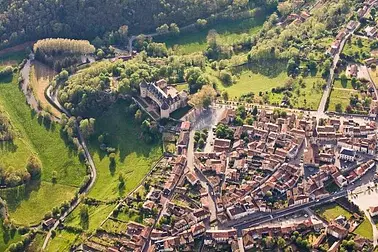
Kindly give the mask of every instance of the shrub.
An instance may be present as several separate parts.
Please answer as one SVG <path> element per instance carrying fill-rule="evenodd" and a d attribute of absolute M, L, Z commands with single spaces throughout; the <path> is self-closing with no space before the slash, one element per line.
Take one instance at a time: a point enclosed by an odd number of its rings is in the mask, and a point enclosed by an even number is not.
<path fill-rule="evenodd" d="M 4 78 L 9 77 L 13 75 L 13 68 L 10 66 L 5 67 L 4 69 L 0 70 L 0 78 Z"/>

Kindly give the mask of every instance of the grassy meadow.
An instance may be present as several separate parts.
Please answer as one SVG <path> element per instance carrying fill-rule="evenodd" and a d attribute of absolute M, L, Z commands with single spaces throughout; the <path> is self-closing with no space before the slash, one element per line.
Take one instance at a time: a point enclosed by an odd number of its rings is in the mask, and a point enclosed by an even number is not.
<path fill-rule="evenodd" d="M 152 166 L 162 155 L 162 148 L 160 143 L 154 144 L 146 144 L 141 138 L 140 124 L 131 119 L 125 112 L 125 103 L 121 101 L 114 105 L 100 117 L 96 119 L 96 130 L 98 133 L 90 142 L 90 150 L 97 169 L 97 179 L 94 186 L 90 191 L 89 196 L 103 201 L 113 200 L 113 199 L 124 196 L 138 185 L 144 176 L 148 173 Z M 104 133 L 108 133 L 110 147 L 116 148 L 116 152 L 115 165 L 111 165 L 109 158 L 106 153 L 99 148 L 98 135 Z M 122 173 L 125 179 L 125 188 L 121 190 L 119 187 L 119 174 Z"/>
<path fill-rule="evenodd" d="M 83 180 L 86 173 L 85 166 L 79 160 L 75 153 L 66 146 L 60 135 L 60 126 L 52 123 L 49 127 L 38 121 L 37 116 L 28 106 L 25 102 L 25 98 L 22 93 L 18 88 L 17 81 L 18 76 L 16 74 L 11 81 L 7 81 L 0 83 L 0 106 L 7 112 L 16 131 L 17 136 L 13 144 L 3 144 L 0 149 L 0 162 L 9 170 L 25 169 L 28 156 L 33 153 L 38 156 L 41 161 L 43 166 L 42 171 L 41 182 L 37 186 L 33 185 L 27 186 L 23 192 L 14 196 L 13 191 L 17 191 L 11 189 L 12 193 L 7 192 L 3 193 L 11 198 L 6 198 L 10 206 L 10 216 L 16 223 L 23 224 L 37 223 L 41 220 L 46 212 L 59 205 L 64 201 L 73 197 L 74 193 Z M 53 171 L 57 171 L 57 184 L 52 184 Z"/>
<path fill-rule="evenodd" d="M 196 52 L 200 52 L 206 50 L 207 46 L 206 38 L 210 30 L 215 29 L 218 33 L 220 35 L 220 39 L 222 43 L 230 45 L 239 40 L 257 33 L 262 27 L 263 22 L 265 21 L 265 17 L 254 18 L 253 17 L 243 20 L 239 20 L 224 22 L 218 22 L 214 25 L 210 25 L 206 28 L 202 30 L 193 32 L 182 32 L 179 36 L 175 37 L 165 38 L 161 38 L 157 37 L 155 40 L 158 42 L 165 42 L 168 47 L 174 49 L 176 54 L 190 54 Z"/>
<path fill-rule="evenodd" d="M 116 206 L 113 204 L 102 204 L 98 206 L 88 206 L 89 219 L 89 223 L 81 223 L 80 216 L 80 206 L 75 209 L 67 218 L 65 224 L 69 226 L 72 226 L 77 228 L 81 228 L 86 231 L 91 232 L 93 231 L 100 226 L 101 222 L 105 219 L 114 208 Z"/>

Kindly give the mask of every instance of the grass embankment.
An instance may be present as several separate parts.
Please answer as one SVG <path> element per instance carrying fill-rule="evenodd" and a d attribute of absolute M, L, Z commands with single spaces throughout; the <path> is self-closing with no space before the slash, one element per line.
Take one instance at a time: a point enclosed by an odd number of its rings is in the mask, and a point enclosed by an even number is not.
<path fill-rule="evenodd" d="M 140 124 L 131 119 L 125 112 L 125 104 L 122 100 L 114 105 L 100 117 L 96 119 L 96 131 L 99 133 L 90 140 L 90 147 L 91 153 L 97 168 L 97 179 L 95 184 L 88 196 L 99 200 L 106 201 L 112 200 L 118 197 L 124 196 L 138 185 L 142 179 L 149 171 L 154 163 L 161 157 L 162 153 L 161 144 L 146 144 L 141 138 L 141 133 Z M 116 148 L 116 152 L 115 165 L 111 165 L 110 160 L 105 151 L 101 151 L 99 142 L 97 140 L 98 136 L 104 133 L 108 133 L 110 147 Z M 119 187 L 119 174 L 122 173 L 125 179 L 125 188 L 121 190 Z"/>
<path fill-rule="evenodd" d="M 378 84 L 378 70 L 375 68 L 376 69 L 368 68 L 369 74 L 372 80 L 377 87 Z"/>
<path fill-rule="evenodd" d="M 26 252 L 33 252 L 40 251 L 45 239 L 45 234 L 43 233 L 37 233 L 30 245 L 27 247 Z"/>
<path fill-rule="evenodd" d="M 27 186 L 25 190 L 13 189 L 1 193 L 7 195 L 6 199 L 9 205 L 10 215 L 18 224 L 30 224 L 39 222 L 47 211 L 51 210 L 54 206 L 59 206 L 63 201 L 71 199 L 78 186 L 80 185 L 86 173 L 84 165 L 80 163 L 75 153 L 70 150 L 65 144 L 60 135 L 60 125 L 54 124 L 48 127 L 38 121 L 36 114 L 32 112 L 25 102 L 25 98 L 17 85 L 17 75 L 15 75 L 12 81 L 0 83 L 0 105 L 9 114 L 13 126 L 17 132 L 17 137 L 13 144 L 3 145 L 0 151 L 0 162 L 6 167 L 12 166 L 12 169 L 25 169 L 26 160 L 31 153 L 37 154 L 43 165 L 41 183 L 37 185 Z M 52 184 L 53 170 L 57 172 L 57 184 Z"/>

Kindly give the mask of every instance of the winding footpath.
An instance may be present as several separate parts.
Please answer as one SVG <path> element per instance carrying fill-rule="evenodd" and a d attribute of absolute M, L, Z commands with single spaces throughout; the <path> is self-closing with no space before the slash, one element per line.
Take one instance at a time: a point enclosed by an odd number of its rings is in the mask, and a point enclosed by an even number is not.
<path fill-rule="evenodd" d="M 42 250 L 46 249 L 49 240 L 51 237 L 53 229 L 54 230 L 58 227 L 60 223 L 63 223 L 66 217 L 80 204 L 81 200 L 81 195 L 87 194 L 94 185 L 97 177 L 97 173 L 95 165 L 91 155 L 88 149 L 84 138 L 80 130 L 78 123 L 74 123 L 78 133 L 78 138 L 81 145 L 85 153 L 86 161 L 87 159 L 90 169 L 90 178 L 88 182 L 83 190 L 79 195 L 78 199 L 72 203 L 72 204 L 58 219 L 53 226 L 49 231 L 43 243 Z M 23 80 L 21 88 L 26 98 L 27 102 L 34 111 L 41 112 L 38 106 L 38 102 L 32 93 L 27 90 L 30 84 L 30 80 L 29 78 L 31 65 L 31 61 L 32 60 L 28 59 L 25 65 L 20 71 Z M 51 84 L 46 91 L 46 97 L 50 103 L 62 113 L 66 114 L 68 118 L 72 116 L 59 102 L 57 98 L 57 89 L 53 90 Z M 60 118 L 55 117 L 53 121 L 58 121 Z"/>

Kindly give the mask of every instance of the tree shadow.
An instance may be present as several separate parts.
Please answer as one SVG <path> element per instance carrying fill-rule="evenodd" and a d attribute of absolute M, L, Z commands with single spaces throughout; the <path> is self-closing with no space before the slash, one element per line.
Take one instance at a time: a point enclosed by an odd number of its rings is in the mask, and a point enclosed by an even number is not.
<path fill-rule="evenodd" d="M 348 83 L 348 80 L 346 79 L 341 79 L 340 81 L 343 88 L 346 88 Z"/>
<path fill-rule="evenodd" d="M 34 119 L 38 114 L 34 109 L 30 109 L 31 118 Z"/>
<path fill-rule="evenodd" d="M 13 74 L 11 74 L 11 75 L 3 77 L 0 78 L 0 83 L 6 83 L 4 84 L 8 83 L 11 83 L 13 79 Z"/>
<path fill-rule="evenodd" d="M 315 69 L 311 69 L 310 71 L 310 75 L 313 77 L 317 76 L 318 70 L 316 67 Z"/>
<path fill-rule="evenodd" d="M 27 184 L 11 188 L 8 188 L 0 190 L 0 196 L 4 198 L 6 200 L 8 207 L 11 212 L 15 211 L 20 205 L 23 202 L 21 201 L 25 201 L 29 200 L 30 196 L 33 191 L 37 191 L 39 190 L 41 185 L 41 181 L 39 180 L 32 180 L 27 183 Z"/>
<path fill-rule="evenodd" d="M 123 196 L 125 191 L 125 184 L 121 184 L 121 182 L 118 187 L 119 191 L 119 196 Z"/>
<path fill-rule="evenodd" d="M 0 149 L 6 152 L 11 152 L 13 153 L 17 151 L 18 147 L 13 141 L 0 141 Z"/>
<path fill-rule="evenodd" d="M 89 226 L 89 220 L 82 220 L 80 217 L 80 226 L 81 226 L 83 230 L 88 230 Z"/>
<path fill-rule="evenodd" d="M 111 176 L 114 176 L 116 169 L 116 162 L 114 161 L 110 161 L 109 165 L 109 169 Z"/>
<path fill-rule="evenodd" d="M 260 74 L 270 78 L 274 78 L 276 77 L 286 70 L 286 66 L 287 62 L 285 61 L 280 61 L 276 60 L 274 61 L 270 61 L 252 62 L 239 66 L 235 66 L 231 71 L 235 74 L 239 74 L 244 71 L 248 70 L 255 74 Z"/>

